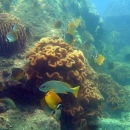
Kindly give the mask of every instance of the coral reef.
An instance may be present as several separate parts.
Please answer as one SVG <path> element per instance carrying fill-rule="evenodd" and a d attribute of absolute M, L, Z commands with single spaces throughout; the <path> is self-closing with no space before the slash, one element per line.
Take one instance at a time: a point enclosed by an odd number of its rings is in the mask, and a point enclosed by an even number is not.
<path fill-rule="evenodd" d="M 129 68 L 130 70 L 129 64 L 122 63 L 120 62 L 116 62 L 118 63 L 114 63 L 116 64 L 113 70 L 111 71 L 110 72 L 111 75 L 114 80 L 120 84 L 124 86 L 125 85 L 129 85 L 130 83 L 130 73 Z"/>
<path fill-rule="evenodd" d="M 99 83 L 98 88 L 103 95 L 107 104 L 109 108 L 114 104 L 118 103 L 120 105 L 116 108 L 118 109 L 129 110 L 130 107 L 128 97 L 127 99 L 128 95 L 126 95 L 125 89 L 120 85 L 113 80 L 111 76 L 101 73 L 98 74 L 99 79 Z"/>
<path fill-rule="evenodd" d="M 81 16 L 85 23 L 86 29 L 89 33 L 93 35 L 93 36 L 100 35 L 100 32 L 98 32 L 97 35 L 95 30 L 98 28 L 96 27 L 100 27 L 101 28 L 103 23 L 103 19 L 101 17 L 98 13 L 94 5 L 95 4 L 93 4 L 89 1 L 84 1 L 84 6 L 81 7 L 81 11 L 80 12 Z M 84 13 L 85 12 L 87 13 Z"/>
<path fill-rule="evenodd" d="M 85 31 L 84 30 L 82 34 L 83 38 L 83 41 L 85 41 L 91 44 L 95 43 L 94 42 L 94 38 L 89 32 Z"/>
<path fill-rule="evenodd" d="M 73 129 L 78 130 L 84 127 L 89 124 L 94 124 L 94 121 L 96 121 L 97 117 L 102 115 L 101 114 L 102 109 L 101 106 L 101 100 L 103 100 L 103 98 L 97 88 L 98 78 L 97 74 L 94 71 L 88 64 L 82 52 L 77 50 L 73 47 L 65 43 L 62 39 L 58 39 L 42 38 L 39 42 L 35 44 L 35 47 L 31 48 L 29 52 L 27 53 L 26 58 L 29 59 L 29 64 L 28 62 L 26 72 L 27 76 L 27 80 L 35 80 L 38 87 L 44 82 L 53 79 L 62 81 L 66 82 L 70 84 L 74 87 L 75 86 L 80 85 L 80 89 L 79 94 L 77 99 L 76 100 L 72 94 L 63 95 L 63 94 L 60 95 L 62 99 L 64 108 L 62 113 L 61 122 L 62 126 L 67 127 L 67 123 L 72 124 L 66 129 Z M 71 120 L 72 121 L 68 122 L 67 121 Z"/>
<path fill-rule="evenodd" d="M 0 61 L 0 67 L 9 67 L 13 65 L 14 63 L 15 62 L 11 59 L 6 59 L 8 60 L 2 59 Z"/>
<path fill-rule="evenodd" d="M 17 52 L 22 52 L 24 48 L 26 40 L 26 36 L 23 25 L 21 24 L 20 24 L 19 20 L 12 15 L 5 13 L 1 13 L 0 16 L 0 35 L 1 33 L 0 38 L 0 55 L 5 56 L 9 56 Z M 14 42 L 10 43 L 6 41 L 6 37 L 7 33 L 11 31 L 14 24 L 18 23 L 16 24 L 18 24 L 18 33 L 17 31 L 18 36 L 18 40 Z"/>
<path fill-rule="evenodd" d="M 37 130 L 60 130 L 60 123 L 59 123 L 52 117 L 50 117 L 44 113 L 44 111 L 36 109 L 36 108 L 31 107 L 31 108 L 26 106 L 26 107 L 25 111 L 20 112 L 22 111 L 19 110 L 15 111 L 10 110 L 3 114 L 0 114 L 0 130 L 8 130 L 6 129 L 15 130 L 24 130 L 22 129 L 27 130 L 34 130 L 32 129 Z"/>
<path fill-rule="evenodd" d="M 62 39 L 55 40 L 47 38 L 42 38 L 37 44 L 36 43 L 34 48 L 33 48 L 27 53 L 26 58 L 30 60 L 29 64 L 26 71 L 28 80 L 30 79 L 37 78 L 37 83 L 40 81 L 44 82 L 51 79 L 62 80 L 66 81 L 70 83 L 74 83 L 76 80 L 76 84 L 83 81 L 86 75 L 85 72 L 86 67 L 85 69 L 84 63 L 85 59 L 82 52 L 77 50 L 69 45 L 65 44 Z"/>

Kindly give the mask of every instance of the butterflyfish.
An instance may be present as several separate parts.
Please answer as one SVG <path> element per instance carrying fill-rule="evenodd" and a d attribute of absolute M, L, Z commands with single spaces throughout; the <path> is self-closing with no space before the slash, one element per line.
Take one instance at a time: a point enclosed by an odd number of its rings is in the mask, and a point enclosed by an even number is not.
<path fill-rule="evenodd" d="M 20 68 L 13 68 L 11 73 L 10 76 L 12 80 L 17 81 L 24 79 L 25 75 L 25 72 Z"/>
<path fill-rule="evenodd" d="M 61 28 L 62 24 L 62 22 L 60 21 L 58 21 L 54 24 L 54 28 L 58 29 Z"/>
<path fill-rule="evenodd" d="M 10 0 L 3 0 L 2 3 L 2 7 L 3 11 L 9 12 L 11 3 Z"/>
<path fill-rule="evenodd" d="M 81 19 L 76 19 L 75 23 L 76 29 L 78 27 L 81 22 Z"/>
<path fill-rule="evenodd" d="M 45 97 L 43 97 L 40 101 L 40 103 L 42 107 L 46 113 L 52 115 L 54 113 L 54 109 L 50 108 L 46 102 L 45 99 Z"/>
<path fill-rule="evenodd" d="M 18 34 L 16 32 L 12 31 L 8 33 L 7 33 L 6 37 L 6 41 L 9 42 L 16 42 L 14 41 L 18 40 Z"/>
<path fill-rule="evenodd" d="M 72 34 L 68 33 L 66 33 L 63 38 L 64 42 L 67 42 L 65 43 L 73 45 L 74 43 L 74 36 Z"/>
<path fill-rule="evenodd" d="M 55 110 L 48 106 L 48 105 L 45 100 L 45 97 L 43 97 L 40 101 L 41 105 L 44 110 L 45 113 L 49 115 L 51 115 L 58 121 L 60 119 L 61 113 L 61 104 L 60 104 L 58 105 L 56 110 Z M 60 107 L 58 106 L 60 105 Z"/>
<path fill-rule="evenodd" d="M 94 58 L 94 62 L 99 65 L 102 65 L 105 59 L 105 57 L 103 55 L 99 54 L 98 53 L 97 57 Z"/>
<path fill-rule="evenodd" d="M 55 110 L 59 108 L 61 106 L 62 100 L 61 99 L 54 91 L 50 90 L 50 92 L 49 90 L 45 96 L 45 100 L 49 107 Z"/>
<path fill-rule="evenodd" d="M 2 98 L 1 97 L 0 102 L 5 104 L 8 108 L 15 109 L 16 109 L 16 106 L 13 100 L 9 98 Z"/>
<path fill-rule="evenodd" d="M 68 92 L 72 93 L 77 99 L 78 93 L 80 86 L 77 86 L 73 88 L 72 87 L 71 85 L 65 82 L 63 82 L 55 80 L 51 80 L 49 81 L 48 81 L 42 84 L 39 88 L 40 91 L 47 92 L 50 90 L 52 90 L 56 93 L 63 93 L 64 94 Z"/>

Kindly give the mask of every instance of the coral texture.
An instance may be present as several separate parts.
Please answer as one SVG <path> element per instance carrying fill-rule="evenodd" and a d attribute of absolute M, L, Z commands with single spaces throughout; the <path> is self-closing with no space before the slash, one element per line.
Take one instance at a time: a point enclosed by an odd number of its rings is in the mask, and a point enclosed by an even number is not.
<path fill-rule="evenodd" d="M 1 15 L 0 13 L 0 55 L 6 56 L 10 56 L 10 55 L 15 53 L 17 52 L 21 52 L 23 51 L 26 40 L 26 36 L 23 25 L 20 24 L 19 20 L 12 15 L 6 13 L 2 13 Z M 18 23 L 16 24 L 18 24 L 18 33 L 17 31 L 18 36 L 18 40 L 14 42 L 11 43 L 6 41 L 6 37 L 7 33 L 8 33 L 13 30 L 12 29 L 12 28 L 14 24 Z"/>
<path fill-rule="evenodd" d="M 130 83 L 130 70 L 129 72 L 130 68 L 129 64 L 127 65 L 128 64 L 124 64 L 117 62 L 119 63 L 114 63 L 116 64 L 114 68 L 110 73 L 113 79 L 120 84 L 124 86 L 125 85 L 129 85 Z"/>
<path fill-rule="evenodd" d="M 130 107 L 128 99 L 124 88 L 113 80 L 112 77 L 102 73 L 97 74 L 99 75 L 99 83 L 98 88 L 105 98 L 105 100 L 107 104 L 109 107 L 109 108 L 114 104 L 118 103 L 119 105 L 117 109 L 121 109 L 121 108 L 125 110 L 129 110 Z"/>
<path fill-rule="evenodd" d="M 61 119 L 61 123 L 66 124 L 70 124 L 69 119 L 71 119 L 71 123 L 73 124 L 71 129 L 75 129 L 76 130 L 80 129 L 84 127 L 88 124 L 93 124 L 97 117 L 101 115 L 101 101 L 103 98 L 99 91 L 98 92 L 97 86 L 98 76 L 88 64 L 82 52 L 77 50 L 77 49 L 65 43 L 62 39 L 58 39 L 42 38 L 39 42 L 35 44 L 35 47 L 34 47 L 27 53 L 26 58 L 30 61 L 27 65 L 26 74 L 27 74 L 27 78 L 28 80 L 35 79 L 36 81 L 37 86 L 41 85 L 43 82 L 54 79 L 66 82 L 70 84 L 74 87 L 80 84 L 80 88 L 78 97 L 76 100 L 72 94 L 62 94 L 60 95 L 62 99 L 64 108 L 63 109 L 62 117 Z"/>
<path fill-rule="evenodd" d="M 47 38 L 43 38 L 37 44 L 36 43 L 34 48 L 33 48 L 27 53 L 26 58 L 30 60 L 30 62 L 27 68 L 27 72 L 26 70 L 28 80 L 33 79 L 31 78 L 35 78 L 39 79 L 37 80 L 38 86 L 40 81 L 46 81 L 52 79 L 61 80 L 66 81 L 70 83 L 74 83 L 74 81 L 76 81 L 75 85 L 76 84 L 83 81 L 86 75 L 85 71 L 86 69 L 84 65 L 85 59 L 82 52 L 77 50 L 69 45 L 65 44 L 62 39 L 55 40 Z"/>
<path fill-rule="evenodd" d="M 0 114 L 0 130 L 6 130 L 11 128 L 13 130 L 32 130 L 30 129 L 39 130 L 61 130 L 60 123 L 59 123 L 52 117 L 45 114 L 44 111 L 36 109 L 34 110 L 33 106 L 29 107 L 26 107 L 25 111 L 24 112 L 18 111 L 20 110 L 15 111 L 11 110 L 7 111 L 6 113 Z M 31 113 L 30 111 L 31 109 Z M 13 125 L 14 124 L 16 125 Z"/>

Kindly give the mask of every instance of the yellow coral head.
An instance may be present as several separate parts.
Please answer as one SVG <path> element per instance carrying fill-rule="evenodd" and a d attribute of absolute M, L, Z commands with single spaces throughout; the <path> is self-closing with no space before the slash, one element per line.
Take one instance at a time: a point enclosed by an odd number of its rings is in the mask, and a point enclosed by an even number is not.
<path fill-rule="evenodd" d="M 94 62 L 99 65 L 102 65 L 105 59 L 105 57 L 103 55 L 99 54 L 98 55 L 98 56 L 94 58 Z"/>

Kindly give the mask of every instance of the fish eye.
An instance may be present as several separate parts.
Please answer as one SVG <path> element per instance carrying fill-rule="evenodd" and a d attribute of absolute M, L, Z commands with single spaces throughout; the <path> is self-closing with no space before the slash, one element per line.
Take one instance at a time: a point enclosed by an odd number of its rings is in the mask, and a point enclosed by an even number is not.
<path fill-rule="evenodd" d="M 9 39 L 7 38 L 4 40 L 7 42 L 9 42 Z"/>
<path fill-rule="evenodd" d="M 40 87 L 43 88 L 45 88 L 45 86 Z"/>
<path fill-rule="evenodd" d="M 57 105 L 57 109 L 60 109 L 61 111 L 62 107 L 62 103 L 60 103 Z"/>

